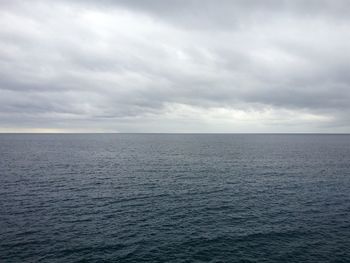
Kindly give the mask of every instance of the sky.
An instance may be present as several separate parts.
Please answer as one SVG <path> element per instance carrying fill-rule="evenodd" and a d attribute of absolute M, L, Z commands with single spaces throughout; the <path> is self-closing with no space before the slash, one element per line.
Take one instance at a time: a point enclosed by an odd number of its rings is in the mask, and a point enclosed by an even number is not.
<path fill-rule="evenodd" d="M 23 1 L 11 0 L 0 0 L 0 132 L 147 132 L 216 133 L 350 133 L 350 2 L 345 0 L 218 0 L 127 0 L 123 1 L 91 0 Z"/>

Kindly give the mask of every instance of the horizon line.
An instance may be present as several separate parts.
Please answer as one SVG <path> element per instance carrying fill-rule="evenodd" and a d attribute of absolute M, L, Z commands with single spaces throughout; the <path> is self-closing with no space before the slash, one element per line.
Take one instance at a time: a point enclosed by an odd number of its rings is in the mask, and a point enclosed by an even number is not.
<path fill-rule="evenodd" d="M 16 135 L 14 134 L 23 135 L 52 135 L 74 135 L 74 134 L 78 135 L 84 134 L 88 135 L 99 134 L 103 135 L 104 134 L 119 134 L 124 135 L 128 134 L 131 135 L 139 135 L 137 134 L 144 135 L 201 135 L 350 135 L 350 133 L 340 133 L 334 132 L 336 133 L 316 132 L 0 132 L 0 135 Z"/>

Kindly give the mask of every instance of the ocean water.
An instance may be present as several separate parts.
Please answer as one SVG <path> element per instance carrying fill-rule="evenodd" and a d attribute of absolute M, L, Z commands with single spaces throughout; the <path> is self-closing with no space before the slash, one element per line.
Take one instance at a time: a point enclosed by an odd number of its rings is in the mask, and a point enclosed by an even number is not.
<path fill-rule="evenodd" d="M 231 262 L 350 262 L 350 135 L 204 135 L 186 134 L 182 135 L 160 134 L 75 134 L 67 135 L 1 134 L 0 139 L 0 262 Z"/>

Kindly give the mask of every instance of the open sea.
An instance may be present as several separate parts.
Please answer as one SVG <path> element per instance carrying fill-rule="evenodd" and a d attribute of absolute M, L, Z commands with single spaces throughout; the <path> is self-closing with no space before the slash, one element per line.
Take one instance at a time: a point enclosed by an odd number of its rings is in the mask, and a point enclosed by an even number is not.
<path fill-rule="evenodd" d="M 205 134 L 0 134 L 0 262 L 184 262 L 350 262 L 350 135 Z"/>

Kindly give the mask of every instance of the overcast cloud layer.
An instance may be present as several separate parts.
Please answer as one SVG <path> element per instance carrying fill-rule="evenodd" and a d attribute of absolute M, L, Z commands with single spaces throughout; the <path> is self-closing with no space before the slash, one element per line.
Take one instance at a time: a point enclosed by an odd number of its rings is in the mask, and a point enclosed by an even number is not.
<path fill-rule="evenodd" d="M 226 132 L 350 132 L 350 1 L 258 0 L 225 1 L 193 0 L 166 1 L 162 0 L 116 1 L 12 1 L 0 1 L 0 132 Z"/>

